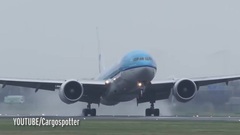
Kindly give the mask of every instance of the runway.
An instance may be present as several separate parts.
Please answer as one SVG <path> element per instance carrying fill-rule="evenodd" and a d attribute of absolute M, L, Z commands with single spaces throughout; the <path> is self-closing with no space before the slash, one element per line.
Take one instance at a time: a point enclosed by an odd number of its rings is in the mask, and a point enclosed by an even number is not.
<path fill-rule="evenodd" d="M 146 121 L 144 120 L 153 121 L 235 121 L 240 122 L 240 117 L 153 117 L 137 116 L 118 116 L 112 117 L 100 116 L 98 117 L 85 117 L 82 119 L 89 120 L 142 120 Z"/>
<path fill-rule="evenodd" d="M 47 119 L 66 119 L 71 118 L 83 120 L 106 120 L 123 121 L 227 121 L 236 122 L 240 122 L 240 117 L 229 117 L 231 116 L 225 117 L 179 117 L 175 116 L 165 117 L 164 116 L 158 117 L 154 117 L 136 116 L 97 116 L 93 117 L 75 116 L 44 116 L 40 115 L 34 116 L 27 116 L 9 115 L 2 115 L 1 117 L 0 115 L 0 119 L 4 119 L 19 118 L 32 118 L 43 117 Z"/>

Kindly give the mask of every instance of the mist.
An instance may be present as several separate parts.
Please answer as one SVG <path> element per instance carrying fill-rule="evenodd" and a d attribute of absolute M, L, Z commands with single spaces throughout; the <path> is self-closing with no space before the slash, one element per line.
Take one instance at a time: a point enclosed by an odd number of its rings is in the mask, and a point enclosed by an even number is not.
<path fill-rule="evenodd" d="M 30 100 L 26 100 L 26 102 L 22 104 L 11 104 L 1 103 L 0 105 L 1 107 L 0 114 L 5 115 L 5 114 L 10 115 L 46 115 L 73 116 L 81 116 L 82 114 L 82 109 L 86 108 L 88 104 L 79 102 L 71 104 L 66 104 L 61 101 L 58 94 L 58 91 L 53 92 L 51 91 L 40 91 L 36 93 L 32 92 L 29 96 L 30 96 Z M 96 108 L 97 110 L 97 115 L 112 115 L 110 116 L 119 115 L 133 115 L 144 116 L 145 114 L 145 109 L 150 107 L 150 103 L 140 104 L 137 107 L 136 100 L 134 100 L 129 102 L 124 102 L 114 106 L 107 106 L 100 104 L 100 106 L 96 105 L 97 104 L 92 104 L 92 108 Z M 157 101 L 156 105 L 154 106 L 161 109 L 161 115 L 169 116 L 172 115 L 171 112 L 171 108 L 167 101 Z"/>

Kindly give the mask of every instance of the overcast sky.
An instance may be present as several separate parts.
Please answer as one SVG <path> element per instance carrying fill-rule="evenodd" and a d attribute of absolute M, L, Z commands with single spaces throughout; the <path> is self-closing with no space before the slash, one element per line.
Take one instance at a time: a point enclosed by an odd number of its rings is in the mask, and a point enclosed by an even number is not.
<path fill-rule="evenodd" d="M 115 63 L 125 54 L 130 51 L 138 49 L 145 50 L 151 54 L 155 59 L 158 65 L 158 73 L 155 79 L 162 79 L 174 76 L 179 77 L 208 76 L 215 75 L 236 74 L 240 73 L 240 65 L 238 61 L 240 49 L 240 1 L 236 0 L 128 0 L 115 1 L 111 0 L 73 0 L 69 1 L 57 0 L 40 0 L 36 1 L 28 0 L 0 0 L 0 52 L 1 70 L 0 75 L 4 77 L 58 79 L 95 77 L 98 73 L 97 64 L 97 48 L 96 27 L 99 28 L 100 37 L 105 66 L 108 67 Z M 228 69 L 228 65 L 223 68 L 224 63 L 235 65 Z M 213 57 L 220 54 L 221 57 Z M 223 60 L 221 58 L 227 58 Z"/>
<path fill-rule="evenodd" d="M 83 1 L 77 0 L 12 0 L 0 0 L 0 77 L 35 78 L 49 79 L 90 78 L 98 75 L 96 26 L 99 28 L 100 39 L 105 67 L 109 67 L 118 61 L 126 53 L 133 50 L 144 50 L 152 54 L 158 65 L 158 71 L 156 79 L 165 79 L 171 77 L 190 77 L 240 74 L 240 64 L 239 60 L 240 54 L 240 1 L 238 0 L 122 0 L 87 0 Z M 66 107 L 74 108 L 80 112 L 79 103 L 75 104 L 74 107 L 63 105 L 55 91 L 52 95 L 48 92 L 43 98 L 47 101 L 55 101 L 64 111 Z M 143 114 L 146 107 L 141 106 L 138 113 Z M 126 102 L 118 107 L 122 110 L 126 109 Z M 132 102 L 134 105 L 132 113 L 136 114 L 136 103 Z M 100 108 L 100 114 L 104 113 L 105 108 Z M 157 104 L 156 107 L 163 107 L 163 104 Z M 42 105 L 48 105 L 52 108 L 54 108 L 46 102 Z M 116 109 L 110 109 L 109 110 L 116 111 Z"/>

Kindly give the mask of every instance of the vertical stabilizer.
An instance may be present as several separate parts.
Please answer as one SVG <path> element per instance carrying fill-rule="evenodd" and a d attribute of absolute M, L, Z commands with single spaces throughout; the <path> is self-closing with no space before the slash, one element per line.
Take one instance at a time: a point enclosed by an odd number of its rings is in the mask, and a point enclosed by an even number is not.
<path fill-rule="evenodd" d="M 97 38 L 98 48 L 98 67 L 99 73 L 101 73 L 103 69 L 102 62 L 101 48 L 101 46 L 99 37 L 98 26 L 96 29 Z"/>

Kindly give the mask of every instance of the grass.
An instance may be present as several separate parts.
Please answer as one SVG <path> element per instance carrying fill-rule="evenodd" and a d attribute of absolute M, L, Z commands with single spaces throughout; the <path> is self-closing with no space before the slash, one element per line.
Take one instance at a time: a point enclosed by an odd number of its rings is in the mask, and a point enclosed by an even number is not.
<path fill-rule="evenodd" d="M 214 122 L 200 121 L 126 121 L 122 120 L 118 121 L 106 120 L 85 120 L 81 121 L 81 126 L 71 126 L 62 128 L 58 127 L 53 128 L 51 127 L 27 127 L 29 126 L 21 127 L 13 126 L 13 122 L 12 119 L 0 119 L 0 134 L 9 135 L 13 134 L 24 135 L 43 135 L 41 134 L 50 135 L 66 135 L 64 134 L 73 135 L 77 134 L 88 135 L 160 135 L 158 134 L 165 135 L 193 135 L 191 134 L 198 135 L 240 135 L 240 122 L 224 122 L 218 121 Z"/>

